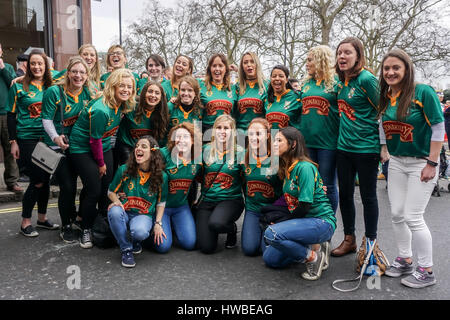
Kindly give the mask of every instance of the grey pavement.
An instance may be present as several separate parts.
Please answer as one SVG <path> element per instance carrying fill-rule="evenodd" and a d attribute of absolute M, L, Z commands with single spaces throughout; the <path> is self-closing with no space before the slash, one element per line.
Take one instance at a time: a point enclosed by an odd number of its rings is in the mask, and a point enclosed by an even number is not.
<path fill-rule="evenodd" d="M 265 266 L 261 257 L 247 257 L 243 255 L 239 246 L 243 216 L 238 221 L 238 248 L 224 249 L 225 235 L 220 235 L 218 252 L 207 256 L 197 251 L 188 252 L 174 246 L 166 255 L 146 250 L 136 257 L 136 268 L 126 269 L 120 265 L 119 248 L 103 249 L 83 249 L 77 244 L 65 244 L 60 240 L 58 231 L 42 230 L 38 238 L 27 238 L 19 234 L 21 202 L 8 202 L 0 205 L 0 300 L 33 299 L 119 299 L 182 300 L 186 299 L 201 300 L 264 300 L 268 299 L 277 300 L 435 300 L 450 299 L 450 252 L 448 243 L 450 239 L 450 193 L 442 190 L 441 197 L 431 197 L 426 213 L 426 220 L 433 237 L 434 271 L 438 281 L 437 285 L 423 289 L 409 289 L 400 284 L 400 280 L 382 276 L 378 287 L 370 289 L 365 278 L 359 290 L 349 293 L 339 293 L 331 287 L 331 283 L 338 278 L 355 278 L 354 265 L 355 254 L 337 258 L 331 257 L 329 268 L 318 281 L 305 281 L 299 275 L 306 269 L 301 263 L 278 271 Z M 389 205 L 384 181 L 378 181 L 378 194 L 380 211 L 378 240 L 381 248 L 390 259 L 395 258 L 396 252 L 389 214 Z M 357 217 L 357 242 L 361 241 L 363 226 L 362 207 L 358 187 L 356 193 Z M 336 247 L 343 238 L 341 216 L 337 212 L 338 227 L 332 239 L 332 248 Z M 55 205 L 56 199 L 52 199 L 48 215 L 54 221 L 60 221 Z M 36 210 L 32 220 L 35 225 Z M 440 183 L 443 190 L 447 186 Z"/>

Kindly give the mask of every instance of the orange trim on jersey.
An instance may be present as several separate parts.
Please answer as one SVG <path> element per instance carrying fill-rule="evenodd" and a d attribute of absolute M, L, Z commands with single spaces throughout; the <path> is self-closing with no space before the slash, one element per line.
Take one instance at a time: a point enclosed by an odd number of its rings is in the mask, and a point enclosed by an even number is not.
<path fill-rule="evenodd" d="M 65 90 L 65 93 L 74 99 L 75 103 L 78 103 L 79 101 L 79 96 L 82 92 L 83 90 L 83 88 L 78 91 L 78 93 L 74 94 L 73 94 L 67 90 Z"/>
<path fill-rule="evenodd" d="M 148 180 L 150 176 L 150 172 L 144 172 L 140 170 L 138 170 L 140 177 L 140 185 L 145 185 L 145 184 Z"/>
<path fill-rule="evenodd" d="M 401 93 L 401 91 L 399 91 L 395 96 L 391 96 L 390 92 L 389 94 L 388 92 L 387 96 L 390 100 L 391 104 L 391 106 L 396 106 L 398 96 L 399 97 Z"/>
<path fill-rule="evenodd" d="M 31 84 L 38 88 L 39 91 L 42 91 L 42 85 L 40 84 L 35 83 L 34 81 L 30 81 Z"/>
<path fill-rule="evenodd" d="M 413 100 L 414 103 L 418 105 L 423 109 L 424 108 L 423 103 L 418 100 Z M 424 111 L 423 113 L 424 117 L 428 125 L 431 127 L 431 123 L 425 113 Z"/>
<path fill-rule="evenodd" d="M 291 166 L 287 169 L 287 178 L 290 179 L 290 172 L 294 169 L 297 164 L 298 164 L 299 160 L 297 160 L 293 162 Z"/>
<path fill-rule="evenodd" d="M 194 108 L 193 108 L 188 112 L 185 111 L 181 105 L 179 105 L 180 110 L 183 112 L 184 119 L 188 119 L 189 114 L 193 111 Z"/>
<path fill-rule="evenodd" d="M 278 95 L 274 93 L 274 96 L 277 98 L 276 101 L 279 102 L 283 96 L 287 94 L 287 93 L 291 91 L 291 89 L 287 89 L 287 90 L 282 93 L 283 94 Z"/>
<path fill-rule="evenodd" d="M 255 85 L 258 81 L 256 80 L 246 80 L 246 82 L 249 86 L 249 87 L 253 89 Z"/>
<path fill-rule="evenodd" d="M 222 84 L 217 84 L 213 82 L 212 81 L 212 85 L 214 85 L 220 92 L 224 86 L 223 82 Z"/>

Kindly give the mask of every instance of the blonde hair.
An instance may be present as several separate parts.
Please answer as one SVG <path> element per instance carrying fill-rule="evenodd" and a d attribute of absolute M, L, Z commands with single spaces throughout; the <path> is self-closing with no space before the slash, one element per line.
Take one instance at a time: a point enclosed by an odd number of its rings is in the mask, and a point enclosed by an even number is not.
<path fill-rule="evenodd" d="M 256 66 L 256 72 L 257 82 L 260 90 L 266 90 L 264 83 L 264 77 L 260 61 L 256 53 L 252 52 L 248 52 L 244 53 L 241 59 L 239 69 L 239 94 L 242 95 L 245 93 L 247 85 L 246 80 L 247 80 L 246 75 L 243 68 L 243 63 L 244 57 L 249 54 L 254 61 Z"/>
<path fill-rule="evenodd" d="M 92 96 L 95 91 L 95 90 L 89 80 L 90 71 L 88 66 L 87 64 L 82 57 L 78 56 L 73 56 L 69 58 L 69 60 L 68 64 L 66 68 L 66 73 L 67 75 L 56 83 L 58 85 L 62 85 L 66 89 L 68 88 L 70 84 L 70 80 L 68 76 L 68 74 L 74 65 L 78 64 L 82 64 L 86 71 L 87 78 L 83 86 L 87 88 L 89 92 L 90 95 Z"/>
<path fill-rule="evenodd" d="M 96 59 L 95 65 L 93 66 L 91 70 L 89 70 L 90 72 L 89 80 L 93 81 L 97 87 L 100 87 L 100 82 L 101 70 L 100 65 L 98 59 L 98 53 L 95 47 L 91 44 L 84 44 L 79 48 L 78 53 L 81 57 L 82 56 L 82 52 L 87 48 L 91 48 L 95 51 Z"/>
<path fill-rule="evenodd" d="M 334 64 L 335 64 L 334 59 L 333 53 L 329 47 L 325 45 L 321 45 L 313 47 L 309 50 L 308 55 L 312 55 L 314 64 L 316 70 L 315 75 L 311 75 L 307 74 L 300 82 L 300 87 L 302 88 L 304 84 L 310 80 L 310 79 L 323 80 L 325 84 L 325 91 L 328 92 L 332 91 L 334 86 L 336 82 L 335 76 L 336 76 Z"/>
<path fill-rule="evenodd" d="M 228 158 L 228 164 L 234 164 L 234 156 L 237 150 L 237 136 L 236 123 L 234 119 L 230 115 L 224 114 L 218 117 L 215 121 L 212 130 L 212 134 L 210 146 L 210 151 L 206 158 L 206 163 L 213 163 L 218 162 L 217 154 L 218 152 L 218 147 L 216 144 L 216 130 L 219 124 L 225 122 L 229 122 L 232 130 L 232 134 L 230 138 L 230 142 L 227 146 L 227 151 L 230 151 L 231 153 L 227 153 L 226 157 Z"/>
<path fill-rule="evenodd" d="M 115 88 L 120 85 L 120 84 L 124 78 L 131 78 L 133 83 L 133 89 L 132 93 L 130 97 L 126 102 L 127 103 L 122 103 L 122 112 L 127 113 L 133 110 L 136 104 L 136 99 L 135 101 L 136 93 L 136 85 L 133 74 L 129 69 L 121 68 L 113 71 L 105 82 L 105 86 L 103 91 L 98 95 L 103 96 L 103 101 L 108 107 L 113 108 L 118 105 L 115 96 Z"/>

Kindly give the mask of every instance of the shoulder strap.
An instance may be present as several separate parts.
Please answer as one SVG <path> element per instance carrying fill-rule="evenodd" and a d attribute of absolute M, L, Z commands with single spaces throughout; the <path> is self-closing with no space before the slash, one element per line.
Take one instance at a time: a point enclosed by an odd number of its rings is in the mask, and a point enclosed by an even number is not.
<path fill-rule="evenodd" d="M 370 241 L 367 241 L 367 242 L 369 246 L 369 250 L 366 255 L 363 266 L 361 268 L 360 275 L 357 277 L 353 279 L 340 279 L 336 280 L 332 283 L 332 287 L 337 290 L 341 292 L 349 292 L 357 290 L 359 287 L 363 278 L 364 273 L 367 267 L 368 263 L 376 244 L 376 238 L 371 246 Z M 337 287 L 336 284 L 340 283 L 357 281 L 359 280 L 357 286 L 349 289 L 342 289 Z"/>
<path fill-rule="evenodd" d="M 60 107 L 61 113 L 61 121 L 60 119 L 61 125 L 61 131 L 62 131 L 61 135 L 64 135 L 64 109 L 67 103 L 66 101 L 66 97 L 63 89 L 61 85 L 58 85 L 60 93 L 61 99 L 61 103 Z"/>

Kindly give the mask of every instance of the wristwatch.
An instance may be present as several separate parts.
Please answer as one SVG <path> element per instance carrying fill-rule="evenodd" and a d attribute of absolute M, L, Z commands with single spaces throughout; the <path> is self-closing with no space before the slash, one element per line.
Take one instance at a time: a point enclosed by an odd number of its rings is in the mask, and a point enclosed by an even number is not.
<path fill-rule="evenodd" d="M 155 221 L 155 224 L 157 224 L 161 226 L 162 228 L 162 222 L 160 221 Z"/>
<path fill-rule="evenodd" d="M 427 164 L 431 166 L 436 167 L 438 166 L 438 163 L 431 160 L 427 159 Z"/>

